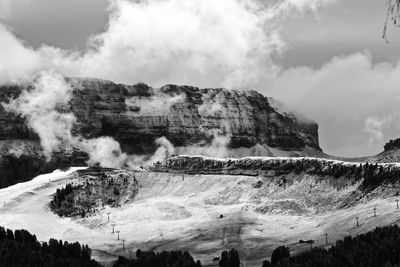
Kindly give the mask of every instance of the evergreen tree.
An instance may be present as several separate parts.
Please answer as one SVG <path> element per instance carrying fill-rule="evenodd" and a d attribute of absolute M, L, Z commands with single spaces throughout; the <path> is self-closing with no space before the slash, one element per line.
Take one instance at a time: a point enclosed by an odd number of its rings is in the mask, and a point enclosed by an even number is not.
<path fill-rule="evenodd" d="M 228 257 L 228 253 L 227 251 L 223 251 L 221 254 L 221 256 L 219 262 L 219 267 L 229 267 L 228 263 L 229 261 Z"/>
<path fill-rule="evenodd" d="M 240 260 L 238 251 L 233 248 L 229 251 L 228 258 L 228 266 L 231 267 L 239 267 L 240 265 Z"/>
<path fill-rule="evenodd" d="M 271 256 L 271 262 L 272 264 L 276 264 L 281 260 L 285 258 L 291 257 L 290 256 L 290 250 L 288 247 L 284 246 L 278 246 L 273 252 Z"/>

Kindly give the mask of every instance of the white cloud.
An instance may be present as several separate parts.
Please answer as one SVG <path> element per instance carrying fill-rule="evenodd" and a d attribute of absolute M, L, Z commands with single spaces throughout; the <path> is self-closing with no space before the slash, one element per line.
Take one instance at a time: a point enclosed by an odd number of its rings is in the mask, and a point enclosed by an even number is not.
<path fill-rule="evenodd" d="M 233 88 L 260 89 L 267 95 L 272 95 L 317 121 L 321 126 L 320 131 L 322 146 L 327 152 L 351 155 L 350 148 L 358 153 L 377 153 L 385 140 L 399 136 L 398 117 L 400 107 L 399 103 L 400 65 L 385 63 L 373 64 L 368 51 L 334 58 L 319 69 L 305 67 L 283 70 L 272 61 L 273 54 L 284 52 L 286 45 L 280 34 L 280 23 L 289 17 L 335 2 L 331 0 L 285 0 L 270 2 L 255 0 L 146 0 L 142 1 L 110 0 L 110 19 L 106 31 L 92 37 L 85 52 L 73 53 L 55 47 L 43 46 L 37 49 L 32 49 L 21 41 L 5 26 L 0 26 L 0 82 L 28 79 L 35 76 L 39 71 L 52 69 L 63 75 L 96 77 L 126 83 L 145 82 L 155 86 L 171 83 L 196 85 L 203 87 L 218 87 L 223 86 Z M 394 117 L 382 126 L 371 145 L 371 128 L 365 128 L 368 118 L 385 118 L 389 116 Z"/>
<path fill-rule="evenodd" d="M 110 137 L 100 137 L 98 138 L 90 139 L 88 140 L 82 139 L 79 144 L 80 148 L 88 153 L 90 158 L 88 162 L 87 162 L 89 166 L 94 165 L 98 163 L 100 166 L 110 168 L 121 168 L 126 167 L 126 164 L 128 157 L 126 153 L 122 153 L 119 143 Z"/>
<path fill-rule="evenodd" d="M 272 85 L 273 90 L 264 91 L 268 94 L 272 94 L 283 101 L 291 107 L 299 110 L 317 121 L 320 125 L 320 134 L 322 146 L 327 152 L 340 155 L 355 156 L 359 153 L 366 154 L 373 154 L 383 150 L 383 144 L 390 138 L 399 137 L 400 92 L 398 86 L 400 82 L 400 64 L 395 65 L 386 63 L 373 64 L 368 52 L 362 52 L 344 56 L 336 57 L 319 69 L 313 69 L 305 67 L 286 70 L 280 73 Z M 384 119 L 392 116 L 392 119 Z"/>
<path fill-rule="evenodd" d="M 12 2 L 14 1 L 10 0 L 3 0 L 1 1 L 0 2 L 0 19 L 8 18 L 10 16 L 11 12 Z"/>
<path fill-rule="evenodd" d="M 23 8 L 32 0 L 17 0 L 19 1 L 11 0 L 1 0 L 0 3 L 0 20 L 8 21 L 9 20 L 18 13 L 18 8 Z"/>
<path fill-rule="evenodd" d="M 0 26 L 0 57 L 7 60 L 0 62 L 0 82 L 28 79 L 41 70 L 54 69 L 62 74 L 72 76 L 87 76 L 113 80 L 117 82 L 132 83 L 142 81 L 157 86 L 168 83 L 191 84 L 202 86 L 252 87 L 271 77 L 278 69 L 270 59 L 273 53 L 280 53 L 286 46 L 279 33 L 279 22 L 295 11 L 303 11 L 308 8 L 313 9 L 332 0 L 283 0 L 272 5 L 256 0 L 146 0 L 142 1 L 110 0 L 110 19 L 106 30 L 102 33 L 92 37 L 86 52 L 80 54 L 62 50 L 55 47 L 43 46 L 34 51 L 19 40 L 4 26 Z"/>
<path fill-rule="evenodd" d="M 381 118 L 374 116 L 369 116 L 365 121 L 365 131 L 371 136 L 368 140 L 370 144 L 373 144 L 378 143 L 378 144 L 388 140 L 384 140 L 384 134 L 383 132 L 384 128 L 389 126 L 392 120 L 392 116 L 384 117 L 386 118 Z"/>
<path fill-rule="evenodd" d="M 3 104 L 4 108 L 9 111 L 20 115 L 26 118 L 28 126 L 38 134 L 43 152 L 49 161 L 53 153 L 61 150 L 72 151 L 72 149 L 77 148 L 88 153 L 89 157 L 88 165 L 93 165 L 97 163 L 104 167 L 109 167 L 120 168 L 124 166 L 127 160 L 127 155 L 121 151 L 120 144 L 111 137 L 102 137 L 91 139 L 86 139 L 80 136 L 73 136 L 72 131 L 76 118 L 69 108 L 69 102 L 72 96 L 72 88 L 70 84 L 65 81 L 64 77 L 59 74 L 48 71 L 43 71 L 38 77 L 33 84 L 31 89 L 23 91 L 19 97 Z M 18 155 L 22 149 L 17 149 L 10 152 Z"/>
<path fill-rule="evenodd" d="M 45 45 L 37 49 L 31 48 L 16 37 L 9 28 L 0 24 L 0 83 L 30 79 L 43 70 L 53 70 L 63 75 L 96 77 L 126 83 L 144 82 L 157 86 L 169 83 L 187 84 L 205 87 L 217 87 L 224 86 L 234 88 L 260 89 L 267 95 L 276 96 L 292 108 L 297 109 L 320 124 L 321 145 L 327 152 L 352 155 L 351 151 L 358 153 L 377 153 L 385 140 L 399 136 L 399 99 L 400 69 L 399 64 L 394 65 L 385 63 L 373 64 L 367 51 L 334 58 L 319 69 L 304 67 L 282 71 L 271 59 L 272 55 L 284 52 L 286 45 L 280 34 L 280 23 L 294 14 L 299 14 L 336 2 L 332 0 L 283 0 L 274 2 L 254 0 L 148 0 L 142 1 L 110 0 L 110 19 L 106 30 L 102 33 L 92 37 L 86 52 L 76 53 Z M 387 118 L 389 115 L 392 119 L 380 127 L 375 127 L 368 118 Z M 3 13 L 12 9 L 9 1 L 2 1 L 0 7 Z M 50 150 L 51 144 L 45 144 Z"/>

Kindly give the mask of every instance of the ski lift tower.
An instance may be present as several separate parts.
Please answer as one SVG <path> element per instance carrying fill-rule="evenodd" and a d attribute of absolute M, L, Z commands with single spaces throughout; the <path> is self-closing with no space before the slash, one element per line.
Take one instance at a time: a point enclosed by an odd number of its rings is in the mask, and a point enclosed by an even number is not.
<path fill-rule="evenodd" d="M 115 232 L 116 232 L 118 236 L 117 235 L 117 240 L 121 240 L 119 238 L 120 230 L 116 230 Z"/>

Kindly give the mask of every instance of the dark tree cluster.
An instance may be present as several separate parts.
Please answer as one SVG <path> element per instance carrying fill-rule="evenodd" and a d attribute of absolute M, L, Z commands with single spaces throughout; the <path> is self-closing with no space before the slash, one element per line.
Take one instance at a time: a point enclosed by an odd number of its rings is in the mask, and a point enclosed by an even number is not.
<path fill-rule="evenodd" d="M 221 267 L 239 267 L 240 265 L 240 259 L 238 251 L 236 249 L 232 249 L 228 252 L 229 251 L 223 251 L 220 258 L 219 265 Z"/>
<path fill-rule="evenodd" d="M 170 251 L 168 252 L 164 251 L 160 253 L 156 253 L 152 251 L 145 251 L 137 250 L 136 255 L 136 259 L 132 259 L 130 260 L 120 256 L 117 261 L 114 265 L 114 267 L 200 267 L 201 265 L 200 261 L 198 260 L 195 262 L 192 256 L 188 252 L 176 251 Z"/>
<path fill-rule="evenodd" d="M 120 195 L 120 192 L 118 188 L 116 187 L 114 187 L 113 192 L 113 194 L 117 196 Z"/>
<path fill-rule="evenodd" d="M 53 162 L 46 162 L 45 158 L 34 157 L 27 155 L 22 155 L 18 157 L 13 155 L 2 155 L 0 158 L 0 188 L 4 188 L 10 186 L 14 184 L 31 180 L 34 177 L 42 173 L 46 173 L 52 171 L 57 168 Z"/>
<path fill-rule="evenodd" d="M 73 187 L 70 183 L 66 185 L 65 188 L 63 186 L 61 189 L 57 189 L 55 195 L 54 193 L 53 198 L 51 202 L 51 205 L 53 205 L 58 208 L 60 208 L 61 207 L 63 202 L 67 201 L 71 202 L 73 200 L 69 198 L 68 198 L 73 192 Z"/>
<path fill-rule="evenodd" d="M 272 264 L 276 264 L 280 261 L 286 258 L 289 258 L 290 256 L 290 250 L 288 247 L 284 246 L 278 246 L 273 252 L 271 256 L 271 262 Z"/>
<path fill-rule="evenodd" d="M 77 266 L 86 266 L 91 267 L 100 266 L 97 262 L 91 259 L 91 249 L 86 245 L 82 245 L 77 242 L 73 243 L 63 242 L 60 240 L 50 239 L 48 243 L 47 242 L 41 243 L 37 240 L 36 236 L 31 234 L 25 230 L 16 230 L 14 231 L 0 227 L 0 266 L 11 266 L 20 267 L 31 266 L 58 266 L 62 267 Z"/>
<path fill-rule="evenodd" d="M 107 182 L 108 186 L 112 187 L 110 186 L 114 186 L 115 183 L 113 178 L 112 177 L 108 179 L 107 178 Z"/>
<path fill-rule="evenodd" d="M 314 248 L 310 250 L 291 257 L 289 249 L 285 247 L 279 247 L 274 250 L 271 258 L 271 262 L 267 261 L 263 261 L 263 267 L 335 267 L 339 266 L 344 267 L 396 267 L 400 266 L 400 235 L 400 228 L 397 225 L 393 226 L 388 226 L 381 228 L 380 227 L 370 232 L 354 237 L 347 236 L 342 240 L 337 241 L 335 245 L 328 249 L 318 248 Z"/>
<path fill-rule="evenodd" d="M 378 166 L 377 164 L 370 164 L 367 162 L 364 169 L 363 176 L 364 180 L 363 181 L 363 185 L 367 187 L 374 187 L 378 186 L 384 181 L 390 181 L 392 178 L 399 177 L 398 175 L 400 174 L 400 170 L 395 169 L 389 172 L 385 171 L 382 165 Z"/>

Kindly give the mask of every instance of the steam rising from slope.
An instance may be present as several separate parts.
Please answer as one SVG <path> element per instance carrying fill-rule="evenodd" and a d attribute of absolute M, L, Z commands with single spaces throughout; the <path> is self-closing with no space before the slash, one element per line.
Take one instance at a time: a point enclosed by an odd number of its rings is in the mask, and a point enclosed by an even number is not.
<path fill-rule="evenodd" d="M 100 138 L 85 140 L 80 144 L 80 148 L 85 151 L 89 153 L 90 158 L 88 162 L 89 167 L 91 165 L 100 164 L 100 166 L 108 168 L 120 168 L 125 167 L 128 156 L 126 153 L 122 153 L 119 143 L 110 137 L 100 137 Z"/>
<path fill-rule="evenodd" d="M 75 136 L 71 133 L 77 118 L 70 111 L 69 102 L 72 97 L 72 87 L 79 91 L 79 84 L 69 84 L 61 75 L 51 72 L 42 72 L 30 88 L 23 91 L 19 97 L 3 104 L 7 111 L 18 114 L 26 118 L 28 125 L 39 137 L 45 155 L 49 161 L 53 152 L 76 149 L 87 152 L 90 158 L 87 164 L 92 165 L 99 164 L 104 167 L 120 168 L 129 166 L 133 168 L 138 165 L 148 165 L 158 161 L 163 161 L 175 153 L 194 154 L 200 154 L 209 156 L 228 157 L 227 147 L 230 141 L 230 126 L 227 120 L 221 122 L 221 128 L 205 129 L 202 130 L 212 138 L 211 144 L 207 145 L 202 144 L 176 148 L 164 137 L 158 138 L 155 142 L 158 148 L 152 157 L 129 155 L 122 152 L 119 143 L 110 137 L 102 137 L 91 139 L 86 139 L 81 136 Z M 128 99 L 129 105 L 140 107 L 140 114 L 161 114 L 168 113 L 172 105 L 184 101 L 186 94 L 180 94 L 173 96 L 166 95 L 159 92 L 151 97 Z M 222 94 L 203 96 L 203 104 L 199 106 L 199 113 L 206 118 L 222 114 L 222 118 L 227 118 L 226 100 Z"/>
<path fill-rule="evenodd" d="M 193 145 L 184 147 L 174 148 L 179 154 L 194 155 L 198 155 L 211 156 L 219 158 L 225 158 L 230 155 L 229 151 L 228 146 L 231 140 L 230 135 L 225 135 L 219 134 L 217 130 L 215 128 L 209 132 L 212 134 L 212 139 L 211 144 L 207 145 Z"/>
<path fill-rule="evenodd" d="M 98 163 L 104 167 L 113 167 L 120 168 L 124 165 L 127 158 L 126 154 L 121 152 L 120 144 L 110 137 L 102 137 L 88 140 L 81 137 L 72 135 L 72 130 L 76 119 L 73 113 L 69 111 L 69 102 L 72 96 L 72 88 L 61 75 L 51 72 L 42 72 L 33 84 L 31 89 L 24 90 L 19 97 L 3 104 L 6 110 L 20 115 L 26 118 L 28 125 L 34 132 L 38 134 L 44 154 L 49 161 L 53 152 L 71 150 L 75 148 L 79 149 L 88 153 L 90 157 L 88 164 L 91 165 Z"/>
<path fill-rule="evenodd" d="M 170 143 L 168 139 L 164 137 L 159 137 L 155 142 L 159 147 L 154 154 L 149 160 L 148 163 L 153 163 L 158 162 L 156 161 L 162 162 L 173 154 L 175 153 L 175 149 L 173 145 Z"/>
<path fill-rule="evenodd" d="M 69 84 L 67 84 L 61 75 L 49 72 L 43 72 L 35 82 L 32 90 L 27 90 L 23 91 L 19 98 L 12 100 L 4 106 L 7 111 L 16 113 L 26 117 L 28 124 L 40 137 L 41 145 L 46 156 L 49 160 L 52 152 L 57 151 L 61 148 L 70 149 L 74 139 L 71 134 L 71 131 L 76 119 L 72 113 L 58 112 L 67 108 L 68 103 L 71 98 L 72 90 Z"/>
<path fill-rule="evenodd" d="M 201 116 L 207 117 L 211 117 L 219 115 L 224 113 L 225 110 L 223 106 L 223 94 L 219 93 L 218 93 L 214 95 L 210 95 L 204 94 L 202 98 L 203 103 L 198 107 L 198 111 Z"/>
<path fill-rule="evenodd" d="M 228 111 L 226 107 L 226 100 L 223 93 L 220 92 L 214 95 L 212 91 L 209 91 L 209 93 L 203 95 L 202 99 L 203 103 L 198 107 L 198 113 L 205 118 L 219 116 L 224 119 L 220 121 L 220 128 L 206 129 L 203 128 L 203 130 L 207 135 L 212 137 L 212 141 L 210 145 L 204 146 L 192 146 L 180 149 L 180 153 L 183 154 L 200 155 L 222 157 L 226 157 L 229 155 L 228 150 L 228 146 L 231 140 L 231 128 L 230 124 L 228 120 Z"/>
<path fill-rule="evenodd" d="M 139 108 L 139 114 L 164 114 L 169 112 L 172 105 L 183 102 L 185 101 L 186 95 L 184 94 L 180 94 L 172 96 L 163 93 L 157 90 L 153 96 L 147 97 L 135 96 L 131 98 L 125 100 L 126 106 L 132 109 Z"/>

